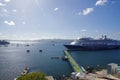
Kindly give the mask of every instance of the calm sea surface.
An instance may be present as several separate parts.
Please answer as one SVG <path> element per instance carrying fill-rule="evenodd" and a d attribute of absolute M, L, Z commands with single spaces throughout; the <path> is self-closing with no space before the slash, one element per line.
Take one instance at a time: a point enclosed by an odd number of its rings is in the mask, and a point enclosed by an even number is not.
<path fill-rule="evenodd" d="M 51 75 L 55 77 L 58 77 L 63 75 L 69 75 L 72 71 L 72 69 L 68 62 L 62 61 L 61 57 L 65 54 L 64 53 L 63 50 L 65 49 L 63 45 L 63 44 L 67 44 L 71 41 L 61 40 L 39 40 L 41 41 L 32 42 L 28 42 L 18 41 L 13 43 L 8 46 L 1 46 L 0 49 L 0 80 L 12 80 L 16 77 L 19 76 L 23 69 L 27 66 L 31 67 L 30 68 L 30 72 L 37 71 L 45 72 L 46 74 Z M 106 64 L 107 64 L 112 62 L 120 64 L 120 50 L 106 50 L 104 51 L 72 51 L 70 52 L 73 57 L 77 62 L 78 64 L 83 66 L 86 67 L 88 66 L 95 67 L 97 66 L 95 65 L 106 66 Z M 51 57 L 59 57 L 59 59 L 51 59 Z M 30 50 L 29 54 L 28 52 L 27 54 L 26 50 Z M 39 52 L 39 50 L 43 50 L 43 52 Z M 30 46 L 25 46 L 28 44 L 30 44 Z"/>

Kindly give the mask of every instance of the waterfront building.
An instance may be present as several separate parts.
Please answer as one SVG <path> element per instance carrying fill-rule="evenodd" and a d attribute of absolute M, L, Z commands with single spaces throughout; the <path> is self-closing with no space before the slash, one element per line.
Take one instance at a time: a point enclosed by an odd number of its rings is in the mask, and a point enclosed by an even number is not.
<path fill-rule="evenodd" d="M 107 73 L 109 74 L 113 74 L 117 73 L 118 64 L 114 63 L 111 63 L 107 65 Z"/>

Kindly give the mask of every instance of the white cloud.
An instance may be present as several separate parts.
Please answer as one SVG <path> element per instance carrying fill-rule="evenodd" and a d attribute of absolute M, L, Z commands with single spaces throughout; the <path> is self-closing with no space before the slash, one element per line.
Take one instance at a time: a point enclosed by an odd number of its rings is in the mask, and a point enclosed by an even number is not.
<path fill-rule="evenodd" d="M 9 11 L 7 9 L 3 8 L 1 8 L 0 15 L 2 17 L 8 17 L 9 15 Z"/>
<path fill-rule="evenodd" d="M 0 37 L 2 39 L 7 39 L 7 36 L 3 35 L 1 36 Z"/>
<path fill-rule="evenodd" d="M 88 30 L 85 29 L 83 29 L 79 31 L 83 32 L 86 32 Z"/>
<path fill-rule="evenodd" d="M 3 13 L 7 13 L 9 11 L 7 9 L 3 8 L 2 7 L 2 11 Z"/>
<path fill-rule="evenodd" d="M 60 8 L 55 8 L 54 11 L 58 11 L 59 9 Z"/>
<path fill-rule="evenodd" d="M 11 35 L 14 37 L 17 37 L 17 35 L 15 34 Z"/>
<path fill-rule="evenodd" d="M 81 13 L 83 15 L 87 15 L 91 13 L 91 11 L 92 13 L 94 9 L 92 8 L 88 8 L 84 9 Z"/>
<path fill-rule="evenodd" d="M 39 9 L 40 7 L 40 5 L 39 0 L 35 0 L 35 2 L 38 7 Z"/>
<path fill-rule="evenodd" d="M 120 3 L 120 0 L 116 0 L 111 2 L 112 4 L 119 3 Z"/>
<path fill-rule="evenodd" d="M 96 30 L 95 33 L 96 31 L 96 33 L 100 31 Z"/>
<path fill-rule="evenodd" d="M 78 16 L 82 14 L 83 13 L 79 12 L 75 14 L 78 15 Z"/>
<path fill-rule="evenodd" d="M 4 23 L 10 26 L 15 26 L 15 22 L 13 21 L 6 21 L 5 19 Z"/>
<path fill-rule="evenodd" d="M 26 24 L 25 20 L 24 22 L 23 20 L 22 24 Z"/>
<path fill-rule="evenodd" d="M 17 10 L 15 9 L 13 9 L 12 12 L 17 12 Z"/>
<path fill-rule="evenodd" d="M 109 1 L 107 0 L 98 0 L 95 5 L 97 6 L 101 6 L 105 4 L 105 3 Z"/>
<path fill-rule="evenodd" d="M 12 0 L 3 0 L 7 3 L 11 1 Z"/>
<path fill-rule="evenodd" d="M 1 31 L 0 34 L 1 35 L 2 35 Z"/>
<path fill-rule="evenodd" d="M 87 15 L 94 11 L 94 8 L 92 6 L 91 8 L 87 8 L 82 11 L 81 11 L 75 14 L 78 15 Z M 108 0 L 97 0 L 96 4 L 95 2 L 95 7 L 98 6 L 106 5 L 105 4 L 106 2 L 107 4 Z"/>
<path fill-rule="evenodd" d="M 6 4 L 0 2 L 0 6 L 6 6 Z"/>

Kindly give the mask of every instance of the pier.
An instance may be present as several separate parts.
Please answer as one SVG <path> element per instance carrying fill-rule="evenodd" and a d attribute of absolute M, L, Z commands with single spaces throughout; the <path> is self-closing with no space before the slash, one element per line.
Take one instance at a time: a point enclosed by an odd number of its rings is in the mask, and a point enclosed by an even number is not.
<path fill-rule="evenodd" d="M 65 54 L 68 58 L 68 60 L 74 71 L 78 73 L 83 73 L 82 69 L 80 68 L 76 61 L 75 61 L 67 50 L 64 51 Z"/>

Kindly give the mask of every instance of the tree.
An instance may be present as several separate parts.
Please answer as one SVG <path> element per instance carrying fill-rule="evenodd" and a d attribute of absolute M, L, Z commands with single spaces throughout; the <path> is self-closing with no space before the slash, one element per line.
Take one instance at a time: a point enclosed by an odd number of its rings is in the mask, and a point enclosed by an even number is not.
<path fill-rule="evenodd" d="M 47 76 L 43 73 L 39 72 L 34 72 L 27 74 L 23 76 L 18 77 L 17 80 L 49 80 L 44 76 Z"/>

